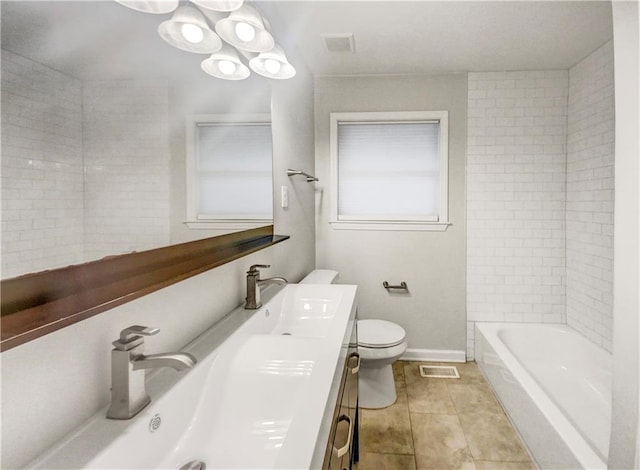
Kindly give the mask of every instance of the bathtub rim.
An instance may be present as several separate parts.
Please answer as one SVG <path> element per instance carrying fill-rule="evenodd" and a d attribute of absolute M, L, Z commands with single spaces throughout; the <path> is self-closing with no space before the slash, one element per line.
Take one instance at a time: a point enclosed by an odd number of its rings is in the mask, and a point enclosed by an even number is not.
<path fill-rule="evenodd" d="M 547 420 L 556 430 L 576 459 L 586 469 L 607 469 L 607 463 L 599 456 L 552 399 L 547 394 L 504 343 L 499 336 L 500 330 L 507 328 L 551 328 L 569 332 L 582 336 L 575 329 L 565 324 L 514 323 L 502 322 L 475 322 L 475 328 L 476 340 L 480 334 L 490 345 L 503 362 L 513 377 L 517 381 Z M 504 409 L 509 415 L 509 409 Z"/>

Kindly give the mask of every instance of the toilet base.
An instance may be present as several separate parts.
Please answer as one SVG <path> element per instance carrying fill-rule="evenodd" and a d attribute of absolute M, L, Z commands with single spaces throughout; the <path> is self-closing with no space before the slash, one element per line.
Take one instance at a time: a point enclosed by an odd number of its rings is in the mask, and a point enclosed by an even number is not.
<path fill-rule="evenodd" d="M 397 397 L 393 374 L 392 365 L 390 364 L 382 367 L 372 368 L 368 368 L 361 366 L 359 373 L 359 405 L 361 408 L 376 409 L 388 407 L 396 402 Z"/>

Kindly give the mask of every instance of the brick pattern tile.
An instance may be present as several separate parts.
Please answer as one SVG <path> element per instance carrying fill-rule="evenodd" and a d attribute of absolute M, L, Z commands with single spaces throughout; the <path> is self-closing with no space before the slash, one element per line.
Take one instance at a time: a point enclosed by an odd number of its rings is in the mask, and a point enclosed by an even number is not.
<path fill-rule="evenodd" d="M 569 86 L 567 156 L 566 250 L 567 288 L 567 323 L 597 344 L 611 352 L 612 348 L 613 256 L 614 186 L 614 87 L 613 46 L 611 40 L 569 70 Z"/>
<path fill-rule="evenodd" d="M 79 263 L 109 255 L 149 249 L 169 244 L 170 170 L 168 81 L 159 79 L 103 81 L 81 81 L 3 49 L 2 64 L 2 278 Z"/>

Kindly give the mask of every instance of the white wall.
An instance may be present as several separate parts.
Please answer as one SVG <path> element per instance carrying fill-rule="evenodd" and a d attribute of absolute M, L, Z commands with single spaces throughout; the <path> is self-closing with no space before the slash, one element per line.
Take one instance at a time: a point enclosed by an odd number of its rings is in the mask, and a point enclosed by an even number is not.
<path fill-rule="evenodd" d="M 85 259 L 89 260 L 101 258 L 105 256 L 155 248 L 169 244 L 170 169 L 168 127 L 168 82 L 161 79 L 83 81 L 82 107 L 83 111 L 83 142 L 85 173 L 84 192 L 85 201 L 84 230 Z"/>
<path fill-rule="evenodd" d="M 609 455 L 609 469 L 639 468 L 640 452 L 638 447 L 640 392 L 639 382 L 640 372 L 640 351 L 639 347 L 640 327 L 640 252 L 639 248 L 640 232 L 640 144 L 638 132 L 640 125 L 640 34 L 639 30 L 640 14 L 637 2 L 623 2 L 613 1 L 613 13 L 615 80 L 615 187 L 614 268 L 613 390 L 612 427 Z"/>
<path fill-rule="evenodd" d="M 569 70 L 569 87 L 566 179 L 567 183 L 566 222 L 566 305 L 567 323 L 593 342 L 611 352 L 612 346 L 613 311 L 613 234 L 614 212 L 614 83 L 613 42 L 609 41 Z"/>
<path fill-rule="evenodd" d="M 83 238 L 83 212 L 82 95 L 81 81 L 8 51 L 2 50 L 2 268 L 2 277 L 6 278 L 29 272 L 34 272 L 84 261 Z"/>
<path fill-rule="evenodd" d="M 317 196 L 317 267 L 339 270 L 341 282 L 359 284 L 359 317 L 383 319 L 395 322 L 405 328 L 409 348 L 423 350 L 454 350 L 464 355 L 465 339 L 465 171 L 467 82 L 465 74 L 439 76 L 318 78 L 315 89 L 316 131 L 316 174 L 320 179 Z M 449 214 L 452 225 L 445 232 L 375 231 L 333 230 L 329 224 L 330 200 L 334 195 L 330 194 L 329 114 L 333 111 L 409 111 L 414 110 L 449 110 Z M 388 293 L 382 286 L 383 280 L 393 284 L 406 280 L 411 294 Z"/>
<path fill-rule="evenodd" d="M 287 177 L 286 170 L 290 168 L 313 172 L 315 159 L 314 146 L 314 107 L 313 78 L 308 70 L 302 66 L 302 58 L 296 55 L 296 49 L 289 48 L 289 60 L 296 65 L 297 73 L 294 79 L 272 83 L 272 109 L 273 155 L 274 225 L 277 234 L 286 234 L 292 236 L 288 242 L 274 247 L 277 259 L 287 262 L 272 267 L 272 275 L 284 275 L 290 282 L 299 280 L 316 267 L 316 253 L 315 208 L 314 204 L 315 184 L 306 182 L 302 177 Z M 281 208 L 281 186 L 288 187 L 288 208 Z"/>
<path fill-rule="evenodd" d="M 245 273 L 251 264 L 271 264 L 272 268 L 264 271 L 266 276 L 285 275 L 294 283 L 314 267 L 315 257 L 313 231 L 313 199 L 301 190 L 296 204 L 290 206 L 285 215 L 281 209 L 275 209 L 276 232 L 292 236 L 291 240 L 209 271 L 3 353 L 2 357 L 2 469 L 22 466 L 109 403 L 110 371 L 109 356 L 112 342 L 122 328 L 134 324 L 157 326 L 162 331 L 147 342 L 148 353 L 178 350 L 205 329 L 241 303 L 245 295 Z M 309 74 L 297 64 L 298 74 L 290 86 L 274 93 L 273 116 L 274 128 L 279 130 L 274 136 L 274 147 L 280 149 L 276 156 L 277 166 L 310 165 L 313 160 L 313 115 L 308 103 L 312 101 L 313 85 Z M 284 143 L 280 141 L 280 135 L 288 140 Z"/>
<path fill-rule="evenodd" d="M 467 312 L 470 334 L 476 321 L 565 322 L 565 197 L 566 134 L 568 71 L 534 71 L 529 72 L 495 72 L 469 73 L 467 177 Z M 468 358 L 473 356 L 473 339 L 470 335 Z"/>

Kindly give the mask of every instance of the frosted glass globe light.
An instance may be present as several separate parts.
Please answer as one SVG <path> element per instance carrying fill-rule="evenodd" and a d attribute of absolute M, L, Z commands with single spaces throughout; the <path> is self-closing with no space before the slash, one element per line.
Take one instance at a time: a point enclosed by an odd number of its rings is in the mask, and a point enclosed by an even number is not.
<path fill-rule="evenodd" d="M 261 53 L 249 60 L 249 65 L 252 70 L 258 74 L 268 78 L 277 79 L 288 79 L 293 77 L 296 73 L 295 69 L 288 61 L 284 52 L 280 46 L 276 44 L 270 51 Z"/>
<path fill-rule="evenodd" d="M 189 42 L 195 44 L 202 42 L 204 38 L 204 34 L 201 28 L 194 24 L 189 23 L 185 23 L 181 25 L 181 33 L 184 38 Z"/>
<path fill-rule="evenodd" d="M 231 75 L 235 73 L 236 69 L 236 64 L 229 60 L 222 60 L 218 61 L 218 68 L 221 73 L 225 75 Z"/>
<path fill-rule="evenodd" d="M 220 50 L 201 62 L 201 67 L 204 72 L 214 77 L 226 80 L 242 80 L 250 77 L 250 69 L 242 63 L 238 56 L 237 50 L 230 45 L 225 43 Z"/>
<path fill-rule="evenodd" d="M 158 32 L 161 38 L 169 44 L 181 50 L 201 54 L 205 53 L 209 54 L 220 50 L 222 46 L 222 41 L 210 28 L 205 17 L 197 8 L 189 6 L 179 6 L 171 18 L 161 23 L 158 27 Z"/>
<path fill-rule="evenodd" d="M 237 22 L 235 26 L 235 32 L 237 36 L 241 41 L 246 42 L 250 42 L 255 38 L 256 34 L 255 28 L 251 25 L 247 23 L 243 22 Z"/>
<path fill-rule="evenodd" d="M 231 12 L 228 17 L 223 18 L 215 22 L 215 30 L 220 37 L 227 43 L 243 51 L 259 53 L 271 50 L 275 46 L 275 41 L 270 31 L 266 21 L 258 11 L 254 7 L 244 3 L 240 8 Z"/>
<path fill-rule="evenodd" d="M 276 74 L 280 71 L 281 67 L 281 63 L 277 60 L 273 59 L 268 59 L 264 61 L 264 66 L 267 71 L 272 74 Z"/>

